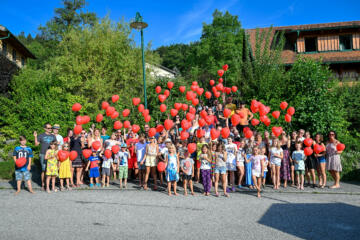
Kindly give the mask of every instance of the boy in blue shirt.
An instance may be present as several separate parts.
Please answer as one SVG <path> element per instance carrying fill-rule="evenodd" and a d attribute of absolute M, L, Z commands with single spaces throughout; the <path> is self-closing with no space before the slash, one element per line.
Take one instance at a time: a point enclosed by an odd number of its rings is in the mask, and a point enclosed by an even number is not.
<path fill-rule="evenodd" d="M 293 152 L 291 158 L 291 159 L 294 163 L 295 167 L 295 171 L 297 179 L 297 189 L 305 190 L 304 189 L 304 179 L 305 169 L 305 165 L 304 161 L 306 157 L 303 150 L 300 148 L 302 148 L 302 144 L 299 142 L 295 145 L 296 149 L 297 150 Z"/>
<path fill-rule="evenodd" d="M 26 145 L 26 138 L 23 136 L 19 136 L 20 146 L 15 147 L 13 154 L 13 158 L 15 163 L 16 163 L 16 161 L 20 158 L 24 158 L 26 159 L 26 163 L 22 166 L 18 167 L 15 165 L 15 178 L 17 182 L 17 190 L 15 194 L 19 193 L 21 189 L 21 183 L 23 179 L 27 184 L 28 188 L 28 189 L 30 193 L 34 193 L 31 183 L 31 174 L 30 174 L 32 158 L 33 158 L 33 153 L 31 148 L 27 146 Z"/>
<path fill-rule="evenodd" d="M 93 181 L 95 178 L 96 186 L 99 187 L 100 187 L 99 178 L 100 177 L 99 166 L 100 159 L 97 155 L 97 151 L 93 151 L 92 154 L 93 155 L 89 157 L 87 165 L 85 171 L 87 171 L 89 170 L 90 186 L 90 187 L 94 187 L 94 181 Z M 90 168 L 90 171 L 89 169 Z"/>
<path fill-rule="evenodd" d="M 124 178 L 124 188 L 127 188 L 128 169 L 128 159 L 130 158 L 130 154 L 127 148 L 127 144 L 126 143 L 122 143 L 121 146 L 121 151 L 118 152 L 116 156 L 118 158 L 119 172 L 120 186 L 120 190 L 123 186 L 122 185 L 122 181 Z"/>

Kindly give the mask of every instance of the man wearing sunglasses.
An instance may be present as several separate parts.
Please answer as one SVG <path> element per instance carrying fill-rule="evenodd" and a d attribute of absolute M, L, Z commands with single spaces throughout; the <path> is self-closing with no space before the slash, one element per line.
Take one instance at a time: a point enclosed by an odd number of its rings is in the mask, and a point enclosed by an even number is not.
<path fill-rule="evenodd" d="M 35 141 L 35 146 L 41 145 L 40 146 L 40 152 L 39 156 L 41 167 L 42 172 L 41 173 L 41 180 L 42 190 L 45 190 L 44 186 L 45 186 L 44 178 L 45 174 L 46 168 L 45 154 L 49 147 L 51 142 L 57 140 L 55 136 L 52 133 L 52 128 L 51 124 L 47 123 L 44 126 L 44 128 L 45 132 L 39 135 L 38 136 L 36 130 L 33 135 L 34 135 Z"/>

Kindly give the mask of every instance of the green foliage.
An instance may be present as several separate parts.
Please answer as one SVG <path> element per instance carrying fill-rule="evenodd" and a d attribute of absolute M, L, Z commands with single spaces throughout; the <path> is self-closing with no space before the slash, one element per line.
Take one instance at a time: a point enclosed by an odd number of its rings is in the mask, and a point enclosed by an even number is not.
<path fill-rule="evenodd" d="M 342 164 L 342 168 L 343 170 L 341 174 L 341 180 L 348 181 L 360 181 L 360 153 L 359 151 L 345 150 L 341 155 Z"/>
<path fill-rule="evenodd" d="M 184 75 L 186 75 L 186 71 L 188 70 L 188 66 L 187 62 L 190 54 L 190 49 L 193 45 L 181 44 L 172 44 L 174 45 L 160 47 L 155 50 L 160 56 L 162 60 L 162 65 L 167 67 L 168 68 L 173 70 L 178 71 Z"/>
<path fill-rule="evenodd" d="M 0 162 L 0 179 L 13 179 L 14 177 L 14 170 L 15 172 L 14 162 L 12 161 L 3 161 L 5 162 Z"/>

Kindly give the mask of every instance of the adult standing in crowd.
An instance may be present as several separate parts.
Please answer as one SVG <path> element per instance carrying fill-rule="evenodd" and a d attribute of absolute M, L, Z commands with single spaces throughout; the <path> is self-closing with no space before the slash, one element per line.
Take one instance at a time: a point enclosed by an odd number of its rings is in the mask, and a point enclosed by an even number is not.
<path fill-rule="evenodd" d="M 326 157 L 325 159 L 326 152 L 325 150 L 326 148 L 323 142 L 323 138 L 322 134 L 318 133 L 315 136 L 315 140 L 314 144 L 318 144 L 318 145 L 322 146 L 323 151 L 317 154 L 316 152 L 315 155 L 315 156 L 317 160 L 317 165 L 318 169 L 317 169 L 319 181 L 319 186 L 320 188 L 324 188 L 326 185 L 327 178 L 326 173 Z"/>
<path fill-rule="evenodd" d="M 67 135 L 64 139 L 64 143 L 69 143 L 70 141 L 70 139 L 73 135 L 74 134 L 72 129 L 70 128 L 68 128 L 67 131 Z"/>
<path fill-rule="evenodd" d="M 61 150 L 62 148 L 63 143 L 64 145 L 64 141 L 63 137 L 59 134 L 60 126 L 59 124 L 54 124 L 53 128 L 52 126 L 53 133 L 56 138 L 58 146 L 58 150 Z"/>
<path fill-rule="evenodd" d="M 340 155 L 343 151 L 337 151 L 336 145 L 340 143 L 337 139 L 337 136 L 335 131 L 330 131 L 328 135 L 329 139 L 326 146 L 326 166 L 328 171 L 329 171 L 333 178 L 335 182 L 334 183 L 330 188 L 340 188 L 340 173 L 342 170 L 341 160 Z"/>
<path fill-rule="evenodd" d="M 144 190 L 147 190 L 147 184 L 149 177 L 150 173 L 150 171 L 154 181 L 154 190 L 157 190 L 157 177 L 156 172 L 157 160 L 157 156 L 159 152 L 159 148 L 157 143 L 155 137 L 151 137 L 150 139 L 150 143 L 146 146 L 146 158 L 145 160 L 146 172 L 144 184 Z"/>
<path fill-rule="evenodd" d="M 72 177 L 70 178 L 71 184 L 74 187 L 78 187 L 83 184 L 82 179 L 81 181 L 83 166 L 84 168 L 84 164 L 82 156 L 82 149 L 85 148 L 85 131 L 81 131 L 81 135 L 77 134 L 74 134 L 74 135 L 70 137 L 70 150 L 72 151 L 76 151 L 77 153 L 77 157 L 73 162 L 72 160 L 71 171 L 71 175 Z M 75 169 L 76 171 L 76 186 L 74 183 L 73 179 Z"/>
<path fill-rule="evenodd" d="M 240 121 L 238 125 L 237 124 L 237 129 L 241 135 L 243 132 L 243 130 L 244 128 L 249 126 L 249 121 L 253 118 L 253 114 L 252 113 L 249 109 L 245 107 L 245 103 L 246 102 L 242 101 L 239 106 L 237 110 L 236 109 L 236 114 L 239 114 L 240 118 Z"/>
<path fill-rule="evenodd" d="M 52 127 L 50 123 L 45 123 L 44 128 L 45 132 L 39 135 L 38 136 L 36 130 L 33 134 L 35 139 L 35 146 L 41 145 L 40 146 L 40 152 L 39 156 L 41 167 L 41 182 L 42 190 L 45 190 L 45 184 L 44 180 L 46 168 L 46 164 L 45 155 L 52 141 L 56 141 L 56 137 L 52 134 Z"/>

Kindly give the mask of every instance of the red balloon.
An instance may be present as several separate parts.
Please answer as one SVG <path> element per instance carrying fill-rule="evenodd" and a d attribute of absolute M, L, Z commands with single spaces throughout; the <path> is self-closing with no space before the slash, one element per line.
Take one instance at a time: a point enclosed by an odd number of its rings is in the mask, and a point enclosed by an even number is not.
<path fill-rule="evenodd" d="M 63 150 L 59 150 L 57 156 L 58 154 L 58 159 L 61 163 L 62 162 L 69 158 L 69 156 L 70 152 L 68 151 Z"/>
<path fill-rule="evenodd" d="M 323 146 L 319 144 L 315 144 L 314 147 L 314 152 L 317 154 L 319 154 L 325 150 Z"/>
<path fill-rule="evenodd" d="M 232 88 L 231 88 L 233 92 L 235 92 L 239 89 L 238 88 L 237 86 L 232 86 Z"/>
<path fill-rule="evenodd" d="M 174 109 L 171 109 L 170 112 L 171 116 L 174 117 L 178 114 L 178 110 Z"/>
<path fill-rule="evenodd" d="M 304 153 L 307 157 L 308 156 L 312 155 L 313 151 L 311 147 L 307 147 L 304 149 Z"/>
<path fill-rule="evenodd" d="M 135 134 L 136 133 L 140 130 L 140 127 L 138 125 L 134 124 L 132 126 L 132 130 Z"/>
<path fill-rule="evenodd" d="M 233 114 L 231 118 L 232 125 L 235 126 L 239 124 L 241 119 L 239 115 L 237 114 Z"/>
<path fill-rule="evenodd" d="M 165 101 L 166 100 L 166 96 L 164 95 L 160 95 L 162 94 L 158 95 L 158 98 L 161 103 Z"/>
<path fill-rule="evenodd" d="M 117 95 L 113 95 L 112 98 L 112 102 L 114 103 L 118 101 L 119 100 L 119 96 Z"/>
<path fill-rule="evenodd" d="M 98 114 L 96 117 L 96 122 L 101 122 L 103 119 L 103 115 L 102 114 Z"/>
<path fill-rule="evenodd" d="M 105 101 L 103 101 L 102 104 L 102 109 L 105 110 L 109 107 L 109 103 Z"/>
<path fill-rule="evenodd" d="M 188 146 L 188 150 L 190 154 L 194 153 L 196 151 L 197 147 L 196 143 L 189 143 Z"/>
<path fill-rule="evenodd" d="M 164 130 L 164 126 L 160 124 L 158 126 L 157 124 L 156 130 L 158 133 L 162 132 Z"/>
<path fill-rule="evenodd" d="M 185 140 L 189 138 L 190 135 L 189 132 L 188 132 L 184 130 L 180 133 L 180 138 L 181 140 Z"/>
<path fill-rule="evenodd" d="M 116 119 L 119 115 L 120 114 L 116 111 L 114 112 L 113 113 L 110 117 L 113 119 Z"/>
<path fill-rule="evenodd" d="M 225 71 L 221 69 L 217 71 L 218 74 L 221 78 L 223 76 L 224 72 Z"/>
<path fill-rule="evenodd" d="M 223 112 L 224 117 L 226 118 L 230 117 L 232 111 L 230 109 L 226 109 L 226 107 Z"/>
<path fill-rule="evenodd" d="M 165 90 L 164 93 L 164 94 L 167 98 L 168 96 L 169 98 L 170 92 L 169 90 Z"/>
<path fill-rule="evenodd" d="M 244 133 L 245 137 L 249 139 L 250 138 L 253 136 L 253 132 L 250 130 L 249 130 Z"/>
<path fill-rule="evenodd" d="M 201 96 L 203 94 L 204 90 L 203 88 L 198 88 L 196 91 L 199 96 Z"/>
<path fill-rule="evenodd" d="M 278 119 L 280 115 L 280 111 L 274 111 L 273 110 L 272 115 L 275 119 Z"/>
<path fill-rule="evenodd" d="M 189 112 L 189 113 L 186 114 L 186 119 L 191 122 L 193 119 L 194 121 L 195 115 Z"/>
<path fill-rule="evenodd" d="M 83 117 L 83 124 L 85 124 L 89 123 L 91 119 L 90 118 L 90 117 L 86 115 L 84 116 Z"/>
<path fill-rule="evenodd" d="M 311 147 L 313 143 L 313 140 L 311 138 L 307 138 L 303 141 L 304 143 L 307 147 Z"/>
<path fill-rule="evenodd" d="M 255 126 L 259 125 L 260 121 L 257 119 L 252 119 L 251 122 L 252 125 Z"/>
<path fill-rule="evenodd" d="M 147 123 L 151 121 L 151 116 L 150 115 L 146 115 L 145 117 L 144 115 L 144 121 Z"/>
<path fill-rule="evenodd" d="M 184 93 L 186 89 L 186 87 L 184 86 L 180 86 L 179 89 L 181 93 Z"/>
<path fill-rule="evenodd" d="M 72 111 L 76 112 L 81 110 L 82 107 L 80 103 L 75 103 L 74 105 L 73 103 L 72 110 Z"/>
<path fill-rule="evenodd" d="M 108 107 L 107 107 L 106 111 L 106 115 L 109 116 L 110 116 L 116 111 L 114 107 L 110 106 Z"/>
<path fill-rule="evenodd" d="M 189 111 L 191 113 L 195 115 L 196 113 L 196 109 L 190 106 Z"/>
<path fill-rule="evenodd" d="M 214 95 L 217 99 L 218 98 L 220 97 L 220 92 L 215 92 Z"/>
<path fill-rule="evenodd" d="M 202 110 L 200 113 L 201 118 L 205 119 L 208 115 L 209 114 L 205 111 L 207 110 Z"/>
<path fill-rule="evenodd" d="M 161 112 L 165 112 L 167 108 L 168 107 L 164 104 L 161 104 L 160 106 L 160 110 Z"/>
<path fill-rule="evenodd" d="M 282 110 L 286 109 L 288 105 L 288 103 L 284 101 L 282 103 L 281 101 L 280 107 Z"/>
<path fill-rule="evenodd" d="M 126 129 L 130 128 L 131 126 L 131 125 L 130 121 L 124 121 L 123 127 Z"/>
<path fill-rule="evenodd" d="M 128 117 L 130 113 L 130 110 L 128 109 L 124 109 L 122 113 L 123 117 Z"/>
<path fill-rule="evenodd" d="M 226 64 L 222 66 L 222 69 L 225 71 L 229 70 L 228 69 L 228 64 Z"/>
<path fill-rule="evenodd" d="M 219 91 L 222 91 L 223 89 L 224 88 L 222 83 L 220 83 L 216 85 L 216 89 Z"/>
<path fill-rule="evenodd" d="M 167 83 L 167 87 L 170 89 L 172 89 L 174 85 L 174 83 L 170 81 Z"/>
<path fill-rule="evenodd" d="M 139 104 L 138 109 L 138 110 L 141 114 L 144 110 L 144 105 L 143 104 Z"/>
<path fill-rule="evenodd" d="M 208 125 L 209 125 L 213 124 L 214 118 L 211 116 L 206 116 L 205 120 Z"/>
<path fill-rule="evenodd" d="M 140 98 L 133 98 L 132 101 L 133 105 L 136 106 L 139 104 L 140 104 L 141 100 Z"/>
<path fill-rule="evenodd" d="M 81 125 L 77 125 L 73 128 L 75 129 L 73 130 L 76 135 L 80 134 L 82 131 L 83 130 Z"/>
<path fill-rule="evenodd" d="M 283 131 L 282 127 L 274 127 L 276 126 L 272 127 L 272 131 L 275 136 L 278 137 L 280 136 Z"/>
<path fill-rule="evenodd" d="M 99 141 L 94 141 L 92 144 L 92 148 L 96 150 L 100 149 L 101 145 L 101 142 Z"/>
<path fill-rule="evenodd" d="M 219 78 L 218 82 L 219 80 L 219 83 L 223 83 L 223 78 Z"/>
<path fill-rule="evenodd" d="M 205 130 L 201 129 L 199 129 L 196 131 L 197 137 L 198 139 L 199 137 L 199 139 L 205 135 Z"/>
<path fill-rule="evenodd" d="M 105 157 L 108 159 L 110 159 L 112 156 L 112 151 L 108 149 L 106 149 L 104 153 Z"/>
<path fill-rule="evenodd" d="M 149 115 L 149 110 L 148 109 L 144 109 L 144 112 L 143 110 L 142 114 L 144 117 L 148 115 Z"/>
<path fill-rule="evenodd" d="M 85 123 L 84 122 L 83 117 L 79 115 L 79 116 L 76 117 L 76 123 L 77 125 L 81 125 Z"/>
<path fill-rule="evenodd" d="M 215 83 L 215 81 L 214 80 L 210 80 L 210 82 L 209 82 L 212 87 Z"/>
<path fill-rule="evenodd" d="M 191 101 L 194 97 L 195 99 L 194 93 L 191 91 L 187 91 L 186 95 L 186 99 L 189 101 Z"/>
<path fill-rule="evenodd" d="M 159 161 L 157 165 L 157 168 L 158 172 L 164 172 L 165 170 L 165 163 L 163 161 Z"/>
<path fill-rule="evenodd" d="M 230 94 L 231 92 L 231 88 L 230 88 L 227 87 L 223 89 L 223 92 L 227 93 L 225 94 Z"/>
<path fill-rule="evenodd" d="M 71 161 L 74 161 L 78 156 L 78 155 L 77 151 L 74 151 L 74 150 L 70 152 L 69 157 Z"/>
<path fill-rule="evenodd" d="M 208 99 L 210 99 L 212 95 L 211 92 L 207 91 L 205 93 L 205 97 Z"/>
<path fill-rule="evenodd" d="M 215 92 L 219 91 L 215 88 L 217 87 L 215 86 L 212 87 L 212 91 L 215 95 Z"/>
<path fill-rule="evenodd" d="M 345 144 L 339 143 L 336 145 L 337 152 L 338 150 L 339 152 L 344 150 L 345 148 Z"/>
<path fill-rule="evenodd" d="M 212 128 L 210 132 L 211 138 L 213 140 L 217 139 L 220 135 L 220 132 L 214 128 Z"/>
<path fill-rule="evenodd" d="M 190 128 L 191 127 L 191 123 L 185 119 L 184 118 L 181 122 L 181 126 L 183 130 L 186 130 Z"/>
<path fill-rule="evenodd" d="M 268 127 L 271 123 L 271 120 L 268 118 L 266 118 L 263 123 Z"/>
<path fill-rule="evenodd" d="M 221 134 L 224 139 L 228 138 L 228 137 L 230 134 L 230 129 L 228 127 L 224 127 L 223 129 L 222 127 Z"/>
<path fill-rule="evenodd" d="M 20 158 L 19 158 L 15 161 L 15 165 L 19 168 L 23 167 L 26 163 L 27 161 L 28 160 L 24 157 Z"/>
<path fill-rule="evenodd" d="M 295 108 L 294 107 L 290 107 L 287 109 L 287 112 L 290 116 L 294 115 L 295 111 Z"/>
<path fill-rule="evenodd" d="M 160 86 L 157 86 L 155 89 L 155 90 L 158 95 L 161 91 L 162 90 Z"/>
<path fill-rule="evenodd" d="M 198 85 L 198 82 L 197 81 L 193 81 L 192 84 L 193 85 Z"/>
<path fill-rule="evenodd" d="M 150 137 L 154 137 L 155 136 L 157 132 L 156 128 L 150 128 L 148 132 L 148 136 Z"/>
<path fill-rule="evenodd" d="M 195 90 L 196 92 L 199 87 L 200 86 L 194 85 L 193 85 L 189 88 L 191 88 L 191 90 L 195 92 Z"/>
<path fill-rule="evenodd" d="M 188 105 L 186 104 L 182 104 L 182 110 L 185 111 L 188 109 Z"/>
<path fill-rule="evenodd" d="M 120 121 L 115 121 L 114 124 L 113 128 L 116 130 L 120 129 L 124 126 L 123 125 Z"/>
<path fill-rule="evenodd" d="M 175 109 L 179 111 L 181 109 L 182 105 L 181 103 L 175 103 L 174 105 Z"/>
<path fill-rule="evenodd" d="M 202 118 L 201 117 L 198 121 L 199 126 L 202 127 L 206 125 L 206 121 Z"/>
<path fill-rule="evenodd" d="M 170 130 L 173 126 L 173 121 L 169 119 L 167 119 L 164 121 L 164 125 L 166 130 Z"/>
<path fill-rule="evenodd" d="M 196 106 L 197 105 L 199 104 L 199 99 L 195 98 L 193 99 L 192 100 L 192 105 Z"/>
<path fill-rule="evenodd" d="M 285 116 L 285 121 L 287 122 L 291 122 L 292 118 L 291 115 L 287 114 Z"/>
<path fill-rule="evenodd" d="M 82 152 L 82 153 L 85 159 L 86 158 L 87 159 L 91 156 L 92 152 L 90 149 L 84 149 Z"/>
<path fill-rule="evenodd" d="M 120 147 L 118 145 L 114 145 L 114 147 L 113 145 L 111 149 L 114 154 L 118 153 L 120 149 Z"/>

